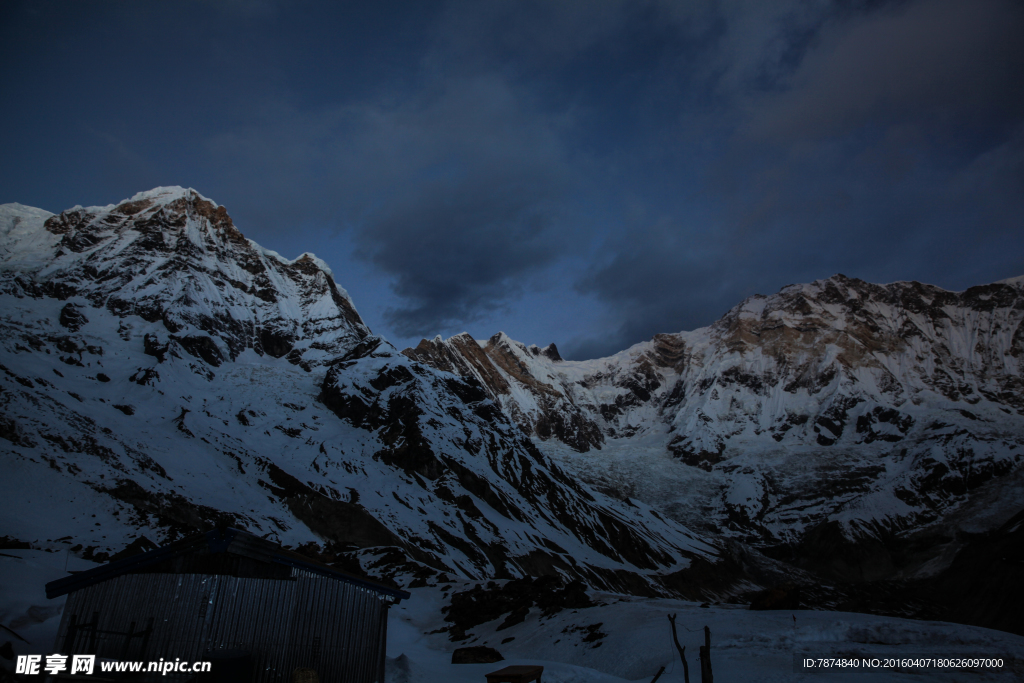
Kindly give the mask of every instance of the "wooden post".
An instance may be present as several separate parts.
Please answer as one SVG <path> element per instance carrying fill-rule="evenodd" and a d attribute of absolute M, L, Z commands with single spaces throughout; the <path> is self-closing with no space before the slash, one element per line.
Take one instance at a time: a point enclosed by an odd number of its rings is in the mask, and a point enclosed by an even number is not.
<path fill-rule="evenodd" d="M 701 669 L 701 679 L 702 683 L 713 683 L 713 676 L 710 655 L 710 627 L 704 626 L 705 638 L 705 645 L 701 646 L 699 654 Z"/>
<path fill-rule="evenodd" d="M 153 629 L 154 617 L 149 617 L 147 621 L 146 629 L 143 633 L 142 638 L 139 654 L 140 659 L 146 658 L 144 656 L 147 652 L 147 648 L 151 634 L 152 636 Z"/>
<path fill-rule="evenodd" d="M 75 643 L 75 639 L 77 632 L 77 614 L 72 614 L 69 618 L 68 628 L 66 632 L 63 646 L 61 652 L 68 654 L 73 654 Z"/>
<path fill-rule="evenodd" d="M 127 659 L 127 656 L 131 641 L 135 634 L 136 621 L 131 621 L 128 632 L 124 634 L 125 638 L 120 657 L 121 660 Z"/>
<path fill-rule="evenodd" d="M 91 653 L 96 652 L 97 634 L 99 619 L 98 612 L 93 611 L 93 614 L 89 639 L 89 650 L 86 651 Z"/>
<path fill-rule="evenodd" d="M 681 647 L 678 640 L 675 622 L 676 614 L 672 614 L 667 616 L 670 622 L 674 644 L 681 658 L 683 667 L 685 683 L 689 683 L 688 665 L 685 656 L 685 647 Z"/>

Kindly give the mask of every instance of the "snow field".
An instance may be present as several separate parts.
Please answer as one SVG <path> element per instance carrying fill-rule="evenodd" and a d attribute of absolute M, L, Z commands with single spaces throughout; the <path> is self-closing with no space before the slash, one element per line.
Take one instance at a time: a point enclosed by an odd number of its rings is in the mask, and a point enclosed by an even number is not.
<path fill-rule="evenodd" d="M 939 622 L 916 621 L 849 613 L 804 611 L 750 611 L 745 606 L 719 605 L 701 609 L 698 603 L 666 599 L 653 599 L 599 592 L 590 593 L 598 607 L 564 611 L 545 619 L 535 606 L 523 623 L 497 632 L 500 619 L 469 629 L 470 639 L 452 644 L 445 633 L 430 633 L 448 625 L 441 611 L 446 593 L 440 588 L 411 589 L 412 598 L 390 609 L 386 683 L 481 683 L 486 674 L 512 664 L 538 664 L 545 667 L 543 679 L 546 683 L 596 682 L 601 683 L 648 683 L 662 665 L 667 669 L 658 682 L 676 683 L 684 680 L 682 666 L 672 641 L 667 615 L 675 613 L 680 644 L 685 647 L 692 682 L 700 682 L 698 647 L 704 642 L 703 626 L 711 628 L 712 662 L 716 682 L 850 681 L 873 683 L 908 681 L 927 682 L 1019 681 L 1024 674 L 1024 659 L 1009 660 L 1024 653 L 1024 637 L 987 629 Z M 910 673 L 870 671 L 807 673 L 794 671 L 794 656 L 900 657 L 910 654 L 938 657 L 982 656 L 1003 657 L 1006 665 L 1002 671 L 942 671 L 931 669 Z M 485 645 L 497 649 L 506 659 L 494 664 L 452 665 L 451 654 L 458 647 Z M 583 642 L 587 626 L 598 623 L 607 636 L 596 643 Z M 451 591 L 470 589 L 474 582 L 456 582 Z"/>

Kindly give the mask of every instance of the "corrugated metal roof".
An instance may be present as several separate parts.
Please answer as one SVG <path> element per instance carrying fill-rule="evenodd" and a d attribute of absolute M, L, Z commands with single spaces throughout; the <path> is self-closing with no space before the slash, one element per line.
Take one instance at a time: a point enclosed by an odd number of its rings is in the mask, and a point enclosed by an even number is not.
<path fill-rule="evenodd" d="M 387 596 L 396 602 L 411 597 L 408 592 L 365 578 L 355 576 L 310 559 L 244 531 L 232 528 L 222 528 L 189 537 L 145 553 L 125 558 L 51 582 L 46 585 L 47 597 L 51 599 L 123 575 L 151 572 L 158 568 L 173 573 L 222 574 L 239 575 L 239 566 L 228 563 L 204 561 L 203 568 L 189 568 L 189 556 L 212 555 L 245 558 L 270 567 L 289 567 L 313 574 L 353 584 Z M 218 565 L 214 570 L 209 569 L 212 563 Z"/>

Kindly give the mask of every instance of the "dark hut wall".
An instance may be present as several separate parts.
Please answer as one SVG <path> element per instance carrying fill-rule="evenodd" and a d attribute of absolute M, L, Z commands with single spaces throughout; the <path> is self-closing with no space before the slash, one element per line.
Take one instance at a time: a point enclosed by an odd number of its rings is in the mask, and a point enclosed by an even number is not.
<path fill-rule="evenodd" d="M 159 660 L 201 661 L 206 650 L 224 649 L 249 651 L 253 657 L 254 683 L 289 681 L 292 670 L 299 666 L 317 669 L 321 680 L 343 680 L 355 683 L 382 682 L 388 599 L 374 590 L 293 568 L 293 579 L 271 580 L 218 575 L 145 573 L 122 575 L 69 594 L 55 646 L 65 654 L 96 654 L 100 657 L 122 660 L 154 661 Z M 127 637 L 124 633 L 144 631 L 152 616 L 152 634 Z M 162 681 L 173 680 L 173 675 L 156 674 L 144 680 Z M 78 626 L 68 640 L 68 630 L 73 618 Z M 88 628 L 96 614 L 96 629 Z"/>

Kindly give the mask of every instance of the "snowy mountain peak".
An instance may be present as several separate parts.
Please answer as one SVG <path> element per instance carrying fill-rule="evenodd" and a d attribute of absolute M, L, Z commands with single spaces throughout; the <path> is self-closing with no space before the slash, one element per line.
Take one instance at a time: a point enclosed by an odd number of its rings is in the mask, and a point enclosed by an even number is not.
<path fill-rule="evenodd" d="M 156 203 L 169 203 L 181 198 L 190 197 L 218 206 L 215 202 L 204 196 L 192 188 L 184 188 L 180 186 L 162 186 L 137 193 L 127 200 L 120 203 L 137 202 L 146 200 L 150 200 Z"/>
<path fill-rule="evenodd" d="M 26 543 L 49 548 L 72 535 L 87 554 L 120 550 L 139 532 L 166 538 L 224 522 L 323 550 L 350 563 L 371 562 L 375 570 L 429 576 L 443 573 L 482 578 L 556 573 L 615 590 L 637 585 L 650 592 L 670 591 L 661 575 L 683 569 L 691 559 L 715 556 L 716 548 L 638 504 L 626 504 L 573 482 L 547 460 L 483 389 L 484 383 L 428 367 L 370 333 L 325 263 L 309 252 L 290 260 L 241 236 L 225 209 L 190 189 L 158 188 L 107 207 L 77 207 L 56 215 L 7 206 L 8 253 L 0 272 L 0 448 L 19 474 L 0 482 L 0 511 L 5 519 L 19 517 L 37 501 L 33 486 L 55 493 L 53 516 L 41 515 L 16 530 Z M 421 348 L 439 358 L 450 348 L 458 375 L 475 366 L 488 373 L 488 352 L 512 372 L 532 359 L 548 359 L 501 335 L 483 346 L 465 333 L 448 340 L 423 341 Z M 82 509 L 97 513 L 86 522 Z"/>
<path fill-rule="evenodd" d="M 102 207 L 75 207 L 50 218 L 45 223 L 46 229 L 53 234 L 63 236 L 62 244 L 66 251 L 78 253 L 88 250 L 106 238 L 117 236 L 121 245 L 140 234 L 150 236 L 148 246 L 157 247 L 155 228 L 159 228 L 161 241 L 167 246 L 170 241 L 185 239 L 194 253 L 205 253 L 225 249 L 229 244 L 243 245 L 246 239 L 235 227 L 225 208 L 216 204 L 193 190 L 176 187 L 162 187 L 135 195 L 119 204 Z"/>
<path fill-rule="evenodd" d="M 20 217 L 19 227 L 4 230 L 5 291 L 29 294 L 50 293 L 78 305 L 104 308 L 121 317 L 135 315 L 150 323 L 162 323 L 163 330 L 147 329 L 148 334 L 206 338 L 199 346 L 211 349 L 207 357 L 236 357 L 248 349 L 275 357 L 285 357 L 307 369 L 343 354 L 369 333 L 349 298 L 324 262 L 309 252 L 289 260 L 246 239 L 235 226 L 226 209 L 191 189 L 165 186 L 137 194 L 116 206 L 74 208 L 55 215 L 7 208 L 3 226 L 10 226 Z M 36 226 L 27 237 L 25 225 Z"/>
<path fill-rule="evenodd" d="M 605 359 L 558 362 L 501 334 L 493 336 L 482 353 L 452 340 L 406 351 L 406 355 L 477 378 L 521 429 L 578 476 L 606 490 L 627 493 L 666 511 L 690 527 L 735 535 L 757 543 L 792 542 L 831 523 L 848 535 L 882 534 L 924 523 L 938 523 L 948 515 L 991 515 L 975 503 L 981 490 L 1000 491 L 1024 463 L 1024 296 L 1018 279 L 952 292 L 912 281 L 878 285 L 839 274 L 808 284 L 787 286 L 772 296 L 750 296 L 709 327 L 677 334 L 662 334 Z M 566 454 L 600 450 L 583 458 Z M 1003 515 L 1018 511 L 1011 502 Z M 721 511 L 712 522 L 707 510 Z"/>
<path fill-rule="evenodd" d="M 542 349 L 536 345 L 531 345 L 527 347 L 530 353 L 535 356 L 542 355 L 555 362 L 562 361 L 562 359 L 555 344 L 551 343 L 544 347 Z"/>

